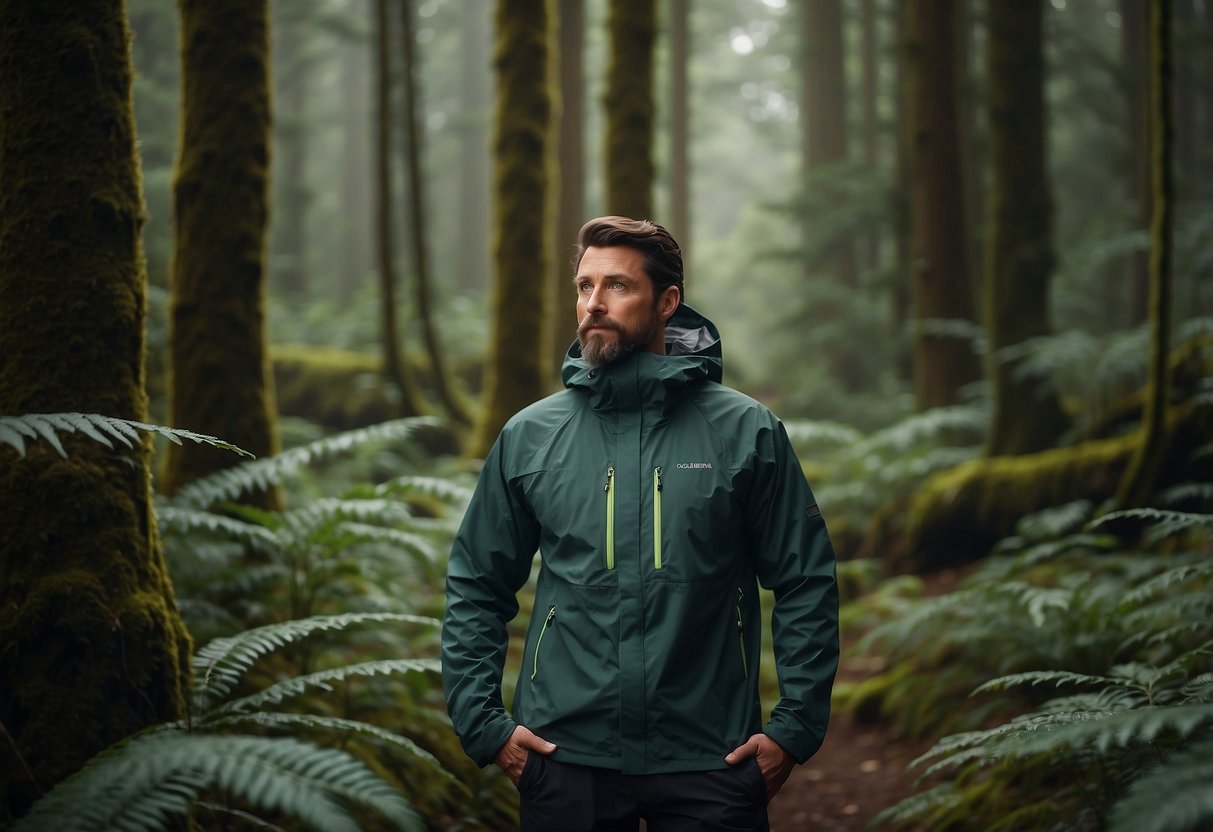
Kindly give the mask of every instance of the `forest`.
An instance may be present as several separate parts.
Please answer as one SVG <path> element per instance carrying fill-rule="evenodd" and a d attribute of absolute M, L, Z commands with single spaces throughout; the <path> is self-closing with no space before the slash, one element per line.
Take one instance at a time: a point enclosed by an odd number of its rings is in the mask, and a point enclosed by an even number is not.
<path fill-rule="evenodd" d="M 484 457 L 510 415 L 560 388 L 560 364 L 577 333 L 571 259 L 582 222 L 607 213 L 654 219 L 682 244 L 688 301 L 722 330 L 725 382 L 769 406 L 785 423 L 837 549 L 843 652 L 826 743 L 769 805 L 773 829 L 1196 831 L 1213 825 L 1213 3 L 1205 0 L 147 0 L 0 0 L 0 830 L 508 830 L 518 823 L 518 794 L 502 772 L 464 757 L 445 710 L 438 655 L 446 559 Z M 504 682 L 510 697 L 532 600 L 524 589 Z M 759 682 L 767 708 L 780 698 L 767 632 Z"/>

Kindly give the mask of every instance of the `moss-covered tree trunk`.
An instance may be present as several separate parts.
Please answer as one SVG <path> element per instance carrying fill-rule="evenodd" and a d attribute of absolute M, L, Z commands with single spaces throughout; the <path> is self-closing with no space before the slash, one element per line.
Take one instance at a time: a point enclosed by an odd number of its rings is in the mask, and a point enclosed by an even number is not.
<path fill-rule="evenodd" d="M 461 128 L 459 142 L 459 218 L 462 231 L 458 253 L 459 286 L 466 289 L 486 290 L 490 283 L 491 264 L 490 251 L 490 207 L 485 195 L 490 189 L 489 123 L 491 114 L 492 67 L 489 58 L 492 46 L 492 17 L 487 11 L 485 0 L 462 0 L 460 7 L 462 20 L 460 40 L 462 52 L 460 67 L 460 84 Z"/>
<path fill-rule="evenodd" d="M 549 373 L 550 386 L 559 386 L 558 372 L 565 354 L 576 334 L 576 293 L 572 279 L 572 260 L 576 247 L 576 237 L 585 218 L 585 89 L 584 78 L 585 0 L 559 0 L 555 17 L 557 55 L 551 63 L 556 76 L 555 85 L 559 92 L 559 112 L 555 119 L 555 147 L 558 158 L 555 168 L 557 172 L 553 247 L 554 257 L 551 265 L 552 283 L 548 350 L 555 372 Z"/>
<path fill-rule="evenodd" d="M 909 147 L 911 271 L 915 320 L 913 374 L 916 407 L 920 410 L 957 403 L 961 387 L 981 377 L 981 367 L 969 341 L 951 331 L 957 322 L 963 325 L 974 320 L 972 292 L 967 268 L 966 229 L 954 76 L 955 63 L 952 0 L 924 0 L 905 5 L 906 111 Z"/>
<path fill-rule="evenodd" d="M 269 47 L 267 0 L 179 0 L 181 59 L 181 126 L 174 189 L 174 242 L 170 331 L 170 420 L 174 426 L 219 435 L 262 457 L 278 450 L 274 396 L 265 340 L 266 249 L 270 124 Z M 224 450 L 192 445 L 170 446 L 160 487 L 170 494 L 188 482 L 238 462 Z M 280 508 L 280 494 L 274 488 L 248 498 L 267 508 Z"/>
<path fill-rule="evenodd" d="M 396 297 L 395 228 L 394 221 L 391 152 L 392 130 L 390 36 L 388 0 L 372 0 L 372 25 L 376 40 L 374 52 L 375 60 L 376 105 L 374 150 L 376 205 L 376 247 L 379 293 L 380 333 L 384 375 L 399 393 L 399 410 L 402 417 L 416 416 L 422 412 L 422 406 L 410 368 L 401 351 Z"/>
<path fill-rule="evenodd" d="M 508 417 L 542 396 L 546 389 L 544 341 L 549 244 L 544 230 L 547 226 L 549 122 L 551 107 L 548 79 L 548 15 L 545 0 L 498 0 L 496 11 L 496 42 L 494 60 L 498 83 L 494 121 L 494 149 L 493 240 L 494 280 L 482 415 L 469 453 L 476 458 L 485 456 Z"/>
<path fill-rule="evenodd" d="M 1168 439 L 1167 407 L 1171 370 L 1169 355 L 1172 295 L 1171 287 L 1173 183 L 1171 168 L 1173 131 L 1172 96 L 1172 57 L 1170 33 L 1172 0 L 1152 0 L 1150 16 L 1150 144 L 1152 151 L 1153 192 L 1149 270 L 1150 275 L 1149 318 L 1151 336 L 1147 387 L 1140 440 L 1118 488 L 1116 504 L 1123 508 L 1146 505 L 1153 494 L 1159 480 Z"/>
<path fill-rule="evenodd" d="M 815 172 L 822 168 L 837 165 L 846 160 L 848 151 L 846 77 L 844 56 L 843 13 L 841 0 L 813 0 L 802 5 L 802 71 L 803 175 L 806 194 L 822 187 L 815 180 Z M 853 237 L 843 233 L 832 245 L 834 255 L 830 259 L 830 268 L 836 279 L 848 286 L 854 286 L 858 280 Z M 806 214 L 803 237 L 807 241 L 814 237 L 813 219 Z M 806 250 L 806 273 L 811 261 Z"/>
<path fill-rule="evenodd" d="M 992 422 L 986 448 L 989 455 L 1014 455 L 1051 448 L 1068 423 L 1052 387 L 1033 378 L 1021 378 L 1019 368 L 1025 357 L 1008 358 L 1002 351 L 1049 332 L 1048 301 L 1053 258 L 1052 241 L 1052 212 L 1046 158 L 1042 0 L 991 0 L 988 7 L 987 70 L 991 187 L 988 214 L 988 236 L 984 288 L 984 317 L 988 344 L 987 371 L 993 394 Z"/>
<path fill-rule="evenodd" d="M 401 0 L 403 77 L 405 96 L 404 126 L 405 130 L 405 155 L 410 212 L 411 233 L 417 313 L 430 362 L 430 377 L 434 392 L 447 415 L 456 423 L 467 425 L 471 421 L 451 382 L 441 341 L 435 325 L 431 291 L 432 276 L 426 222 L 425 177 L 422 169 L 423 133 L 418 124 L 422 107 L 417 72 L 418 62 L 412 0 Z"/>
<path fill-rule="evenodd" d="M 689 0 L 672 0 L 669 4 L 669 154 L 669 229 L 679 243 L 684 263 L 689 263 L 691 245 L 690 168 L 690 125 L 688 76 L 691 42 Z"/>
<path fill-rule="evenodd" d="M 0 0 L 0 126 L 0 414 L 83 411 L 146 421 L 143 364 L 146 274 L 139 240 L 144 217 L 131 100 L 130 36 L 122 0 L 85 0 L 56 4 L 22 0 Z M 43 441 L 32 443 L 23 459 L 6 446 L 0 454 L 0 827 L 105 746 L 151 723 L 183 715 L 191 652 L 161 555 L 150 491 L 150 443 L 115 451 L 84 438 L 64 437 L 66 460 Z"/>
<path fill-rule="evenodd" d="M 606 128 L 605 153 L 606 175 L 606 204 L 608 213 L 636 218 L 653 218 L 652 192 L 655 173 L 652 152 L 654 113 L 654 43 L 656 35 L 656 13 L 654 0 L 609 0 L 608 13 L 609 51 L 605 97 Z"/>

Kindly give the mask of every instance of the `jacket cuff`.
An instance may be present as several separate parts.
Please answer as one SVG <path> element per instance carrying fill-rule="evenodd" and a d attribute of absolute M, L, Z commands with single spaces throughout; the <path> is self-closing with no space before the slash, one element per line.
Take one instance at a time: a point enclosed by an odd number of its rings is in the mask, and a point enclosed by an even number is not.
<path fill-rule="evenodd" d="M 502 713 L 487 722 L 478 732 L 474 739 L 470 738 L 464 743 L 465 752 L 479 767 L 483 768 L 491 763 L 499 750 L 509 739 L 518 724 L 506 714 Z"/>
<path fill-rule="evenodd" d="M 765 726 L 762 731 L 790 755 L 797 764 L 802 764 L 812 757 L 820 748 L 824 740 L 824 734 L 802 728 L 795 730 L 773 723 Z"/>

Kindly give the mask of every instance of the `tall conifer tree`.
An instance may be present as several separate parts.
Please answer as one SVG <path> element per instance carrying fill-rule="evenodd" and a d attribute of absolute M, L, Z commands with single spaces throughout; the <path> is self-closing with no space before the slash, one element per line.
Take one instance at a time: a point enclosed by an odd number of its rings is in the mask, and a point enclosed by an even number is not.
<path fill-rule="evenodd" d="M 265 339 L 266 246 L 270 136 L 269 38 L 267 0 L 179 0 L 182 72 L 181 125 L 174 191 L 174 240 L 171 311 L 171 424 L 222 436 L 261 457 L 277 451 L 276 407 Z M 169 450 L 161 487 L 169 493 L 194 479 L 236 463 L 232 455 L 207 446 L 185 447 L 173 445 Z M 250 498 L 271 509 L 281 505 L 276 489 Z"/>
<path fill-rule="evenodd" d="M 0 91 L 0 414 L 84 411 L 146 422 L 143 364 L 146 273 L 139 237 L 144 217 L 131 97 L 130 34 L 121 0 L 88 0 L 51 4 L 29 0 L 0 0 L 0 66 L 6 67 Z M 32 442 L 23 459 L 10 447 L 0 446 L 0 723 L 0 821 L 23 814 L 32 800 L 116 740 L 152 723 L 182 716 L 189 673 L 190 640 L 179 617 L 158 540 L 150 490 L 150 443 L 112 449 L 82 437 L 64 436 L 65 459 L 45 441 Z"/>

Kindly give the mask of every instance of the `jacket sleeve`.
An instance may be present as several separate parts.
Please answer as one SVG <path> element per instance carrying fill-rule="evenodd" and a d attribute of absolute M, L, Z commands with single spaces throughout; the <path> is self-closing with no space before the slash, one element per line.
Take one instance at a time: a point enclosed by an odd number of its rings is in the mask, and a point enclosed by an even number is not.
<path fill-rule="evenodd" d="M 504 431 L 486 458 L 480 477 L 452 548 L 446 581 L 446 602 L 441 643 L 443 685 L 450 717 L 466 753 L 480 766 L 486 766 L 517 726 L 503 704 L 501 683 L 508 642 L 507 624 L 518 613 L 517 591 L 527 579 L 538 541 L 538 525 L 517 484 L 509 480 L 503 464 L 505 437 Z"/>
<path fill-rule="evenodd" d="M 822 746 L 830 711 L 830 696 L 839 658 L 838 605 L 835 556 L 824 521 L 783 426 L 772 414 L 770 423 L 759 430 L 755 479 L 747 507 L 747 526 L 759 582 L 775 594 L 771 627 L 780 696 L 763 731 L 802 764 Z"/>

